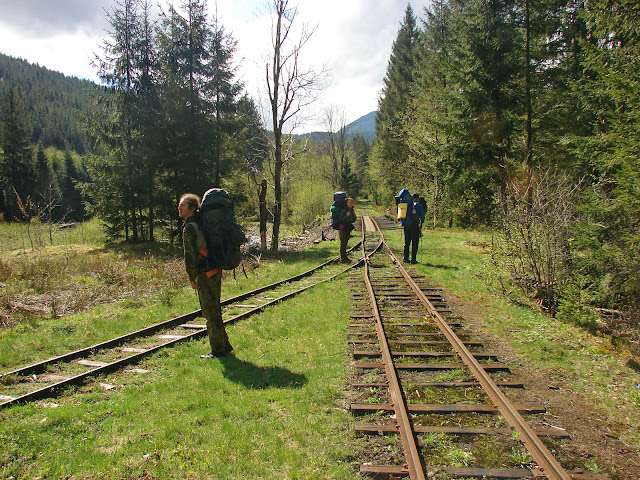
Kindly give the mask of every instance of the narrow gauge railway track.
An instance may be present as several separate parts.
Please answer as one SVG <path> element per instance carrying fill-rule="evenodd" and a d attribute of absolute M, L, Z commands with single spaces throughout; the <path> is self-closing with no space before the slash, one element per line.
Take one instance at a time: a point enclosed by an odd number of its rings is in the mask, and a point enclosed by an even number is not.
<path fill-rule="evenodd" d="M 139 363 L 142 359 L 163 349 L 206 336 L 206 325 L 201 317 L 201 309 L 118 337 L 0 374 L 0 409 L 56 396 L 70 386 L 83 384 L 87 379 L 114 372 Z M 266 308 L 293 297 L 316 285 L 326 282 L 361 264 L 361 258 L 347 266 L 338 263 L 339 257 L 334 258 L 302 273 L 222 301 L 224 323 L 228 324 L 245 319 L 262 311 Z M 349 250 L 358 252 L 359 242 Z M 141 369 L 134 369 L 135 372 L 146 373 Z"/>
<path fill-rule="evenodd" d="M 545 478 L 554 480 L 609 478 L 599 473 L 565 471 L 541 439 L 568 439 L 567 431 L 546 424 L 534 415 L 545 413 L 545 408 L 533 405 L 513 405 L 506 392 L 524 388 L 522 384 L 510 380 L 508 366 L 500 363 L 497 354 L 483 351 L 482 344 L 469 338 L 460 322 L 446 305 L 441 290 L 432 288 L 420 277 L 412 277 L 387 246 L 374 220 L 365 218 L 366 230 L 363 247 L 371 230 L 388 251 L 389 256 L 377 255 L 375 261 L 364 251 L 364 282 L 354 274 L 350 281 L 353 289 L 354 312 L 349 330 L 349 342 L 352 346 L 354 371 L 352 412 L 366 419 L 356 425 L 356 432 L 366 436 L 372 458 L 361 464 L 360 473 L 377 478 L 479 478 L 496 479 Z M 532 428 L 522 416 L 531 415 Z M 392 434 L 400 441 L 388 440 Z"/>

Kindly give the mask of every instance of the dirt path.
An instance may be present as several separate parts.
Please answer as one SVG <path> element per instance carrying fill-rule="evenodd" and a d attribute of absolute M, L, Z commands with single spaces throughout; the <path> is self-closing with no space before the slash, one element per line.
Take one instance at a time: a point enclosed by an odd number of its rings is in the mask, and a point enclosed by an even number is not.
<path fill-rule="evenodd" d="M 558 451 L 553 452 L 563 465 L 583 465 L 587 463 L 594 463 L 605 470 L 615 480 L 640 480 L 640 451 L 620 440 L 617 433 L 623 431 L 628 427 L 611 418 L 603 409 L 594 404 L 581 392 L 574 391 L 558 384 L 557 380 L 552 380 L 544 370 L 534 370 L 525 363 L 507 342 L 489 333 L 481 320 L 481 312 L 477 306 L 463 302 L 445 290 L 445 297 L 452 310 L 465 320 L 465 324 L 474 332 L 474 337 L 480 338 L 484 343 L 487 351 L 498 352 L 501 361 L 513 366 L 516 379 L 524 382 L 525 390 L 518 394 L 518 402 L 545 406 L 548 412 L 545 416 L 545 421 L 550 425 L 567 429 L 571 437 L 571 441 L 562 443 Z"/>

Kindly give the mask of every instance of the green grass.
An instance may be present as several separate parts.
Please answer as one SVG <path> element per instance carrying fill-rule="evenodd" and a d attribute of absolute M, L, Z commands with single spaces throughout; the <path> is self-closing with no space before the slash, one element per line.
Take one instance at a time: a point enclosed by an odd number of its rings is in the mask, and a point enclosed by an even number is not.
<path fill-rule="evenodd" d="M 43 248 L 49 246 L 88 245 L 103 245 L 105 237 L 100 219 L 94 219 L 88 222 L 80 223 L 74 228 L 59 228 L 41 223 L 34 219 L 30 224 L 24 223 L 0 223 L 0 254 L 15 251 L 24 251 Z"/>
<path fill-rule="evenodd" d="M 82 388 L 84 395 L 64 396 L 57 400 L 58 408 L 31 405 L 0 411 L 0 440 L 5 447 L 0 454 L 0 476 L 22 478 L 326 478 L 356 478 L 349 461 L 353 441 L 350 415 L 344 408 L 343 385 L 346 374 L 345 350 L 348 297 L 341 282 L 333 282 L 306 293 L 251 320 L 227 327 L 236 355 L 217 360 L 202 360 L 197 356 L 206 349 L 204 340 L 180 346 L 146 360 L 140 367 L 150 370 L 148 374 L 118 373 L 101 381 L 116 385 L 115 390 L 105 391 L 95 381 Z"/>
<path fill-rule="evenodd" d="M 124 371 L 82 386 L 83 395 L 66 394 L 54 401 L 61 406 L 49 409 L 44 402 L 0 411 L 0 478 L 204 478 L 253 478 L 346 479 L 359 478 L 352 464 L 361 447 L 353 432 L 353 419 L 345 409 L 348 367 L 346 339 L 350 292 L 341 279 L 313 289 L 248 320 L 227 327 L 235 351 L 233 357 L 205 362 L 197 357 L 206 350 L 205 340 L 184 344 L 146 359 L 140 366 L 150 373 L 140 374 Z M 584 394 L 585 402 L 601 405 L 611 419 L 629 427 L 620 433 L 625 441 L 638 446 L 639 408 L 633 373 L 621 366 L 620 357 L 607 340 L 542 315 L 533 305 L 516 304 L 495 293 L 486 269 L 487 253 L 476 243 L 487 239 L 484 233 L 460 230 L 426 230 L 415 270 L 466 302 L 476 304 L 478 315 L 489 331 L 509 342 L 530 366 Z M 60 318 L 37 316 L 14 327 L 0 330 L 0 365 L 3 371 L 148 325 L 198 308 L 197 300 L 181 273 L 172 288 L 168 280 L 146 297 L 130 297 Z M 326 242 L 306 252 L 265 255 L 247 264 L 247 276 L 226 274 L 223 285 L 224 299 L 306 270 L 337 253 L 337 242 Z M 115 284 L 131 282 L 147 287 L 145 276 L 161 268 L 172 253 L 150 245 L 105 247 L 97 246 L 75 250 L 78 254 L 98 248 Z M 105 283 L 84 271 L 73 278 L 92 286 Z M 388 232 L 389 241 L 398 248 L 402 242 L 399 232 Z M 474 456 L 483 457 L 494 447 L 478 444 Z M 525 460 L 519 450 L 506 452 L 515 464 Z M 462 465 L 470 461 L 459 448 L 461 457 L 448 459 Z M 115 385 L 116 389 L 104 390 L 99 382 Z M 435 447 L 435 459 L 446 453 L 439 447 Z"/>

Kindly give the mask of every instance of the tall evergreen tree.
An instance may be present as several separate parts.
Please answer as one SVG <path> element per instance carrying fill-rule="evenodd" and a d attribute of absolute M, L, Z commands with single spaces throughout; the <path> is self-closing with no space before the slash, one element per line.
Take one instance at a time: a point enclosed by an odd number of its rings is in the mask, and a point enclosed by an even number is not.
<path fill-rule="evenodd" d="M 47 220 L 52 220 L 51 213 L 59 201 L 60 196 L 57 179 L 54 173 L 50 162 L 44 150 L 43 146 L 39 143 L 37 146 L 35 156 L 35 171 L 36 173 L 34 198 L 38 205 L 38 209 L 47 215 Z"/>
<path fill-rule="evenodd" d="M 180 195 L 186 191 L 203 192 L 209 188 L 220 184 L 230 156 L 225 151 L 224 143 L 232 131 L 236 105 L 235 98 L 241 87 L 233 81 L 234 72 L 230 64 L 236 44 L 217 21 L 213 27 L 208 21 L 206 14 L 206 0 L 185 0 L 180 11 L 171 6 L 161 19 L 161 27 L 158 32 L 161 71 L 160 80 L 166 121 L 164 125 L 167 141 L 165 148 L 166 168 L 169 175 L 167 179 L 176 201 Z"/>
<path fill-rule="evenodd" d="M 418 170 L 422 172 L 424 193 L 427 200 L 434 225 L 444 216 L 450 215 L 452 201 L 448 195 L 453 166 L 452 161 L 451 125 L 453 121 L 453 115 L 447 102 L 451 87 L 451 68 L 452 32 L 450 7 L 448 0 L 437 0 L 431 3 L 431 9 L 425 9 L 425 17 L 416 56 L 416 67 L 413 82 L 410 89 L 410 103 L 405 119 L 407 126 L 407 144 Z"/>
<path fill-rule="evenodd" d="M 374 146 L 374 154 L 376 158 L 385 183 L 383 187 L 387 195 L 396 190 L 404 180 L 410 176 L 410 170 L 407 163 L 411 157 L 406 142 L 404 118 L 408 108 L 410 88 L 413 80 L 419 33 L 411 5 L 407 4 L 404 18 L 394 42 L 384 81 L 383 92 L 378 103 L 378 112 L 376 118 L 376 138 Z M 404 179 L 399 179 L 394 171 L 399 172 Z"/>
<path fill-rule="evenodd" d="M 212 128 L 213 132 L 212 158 L 214 170 L 213 185 L 221 185 L 221 178 L 240 165 L 239 156 L 235 154 L 234 134 L 239 132 L 241 127 L 237 122 L 236 112 L 238 107 L 236 98 L 242 89 L 242 85 L 235 80 L 235 70 L 232 64 L 237 42 L 225 32 L 223 26 L 216 17 L 214 22 L 211 43 L 211 76 L 208 86 L 213 103 Z"/>
<path fill-rule="evenodd" d="M 511 1 L 495 0 L 453 0 L 451 4 L 453 24 L 456 32 L 452 51 L 451 86 L 447 105 L 454 116 L 451 138 L 459 166 L 453 187 L 455 195 L 462 200 L 458 206 L 458 219 L 464 224 L 489 221 L 493 206 L 494 191 L 505 191 L 516 158 L 515 149 L 516 132 L 518 119 L 522 117 L 521 96 L 516 81 L 519 72 L 523 71 L 515 2 Z"/>
<path fill-rule="evenodd" d="M 582 42 L 584 75 L 575 85 L 582 107 L 591 114 L 590 122 L 591 130 L 575 141 L 579 155 L 589 160 L 592 183 L 585 193 L 582 204 L 582 224 L 578 242 L 581 253 L 577 258 L 581 273 L 606 295 L 599 304 L 632 312 L 636 322 L 640 321 L 640 195 L 640 109 L 638 100 L 640 95 L 640 10 L 634 1 L 593 0 L 588 3 L 582 13 L 590 35 Z"/>
<path fill-rule="evenodd" d="M 103 43 L 103 57 L 96 60 L 99 75 L 109 94 L 98 99 L 103 101 L 104 109 L 100 115 L 93 119 L 91 133 L 110 158 L 94 158 L 90 165 L 94 176 L 99 179 L 94 186 L 93 194 L 100 199 L 99 206 L 100 213 L 114 225 L 123 226 L 125 239 L 131 238 L 135 241 L 140 239 L 140 222 L 138 217 L 139 199 L 138 180 L 140 176 L 139 167 L 138 130 L 134 120 L 136 96 L 136 80 L 139 74 L 136 60 L 139 53 L 140 37 L 140 26 L 138 14 L 139 0 L 117 0 L 116 5 L 107 16 L 111 29 L 111 40 Z M 109 190 L 116 190 L 118 195 L 108 195 Z M 112 232 L 117 233 L 121 229 L 115 228 Z"/>
<path fill-rule="evenodd" d="M 64 169 L 61 177 L 59 181 L 62 199 L 61 204 L 62 208 L 65 213 L 65 220 L 82 221 L 85 217 L 85 210 L 80 183 L 81 175 L 77 168 L 71 152 L 67 150 L 64 156 Z"/>
<path fill-rule="evenodd" d="M 13 89 L 8 90 L 0 115 L 1 120 L 0 127 L 0 147 L 3 151 L 0 160 L 0 186 L 2 190 L 3 200 L 2 210 L 6 220 L 20 220 L 25 218 L 26 212 L 22 211 L 21 207 L 33 193 L 33 185 L 35 178 L 35 173 L 32 160 L 32 151 L 29 141 L 29 134 L 24 115 L 19 106 Z"/>

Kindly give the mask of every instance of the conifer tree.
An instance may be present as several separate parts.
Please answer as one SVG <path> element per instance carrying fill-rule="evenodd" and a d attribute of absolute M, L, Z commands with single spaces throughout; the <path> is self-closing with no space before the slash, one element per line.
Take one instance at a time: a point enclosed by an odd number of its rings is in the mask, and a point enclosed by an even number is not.
<path fill-rule="evenodd" d="M 640 10 L 634 0 L 595 0 L 588 3 L 582 13 L 590 35 L 581 44 L 583 51 L 582 65 L 586 74 L 575 84 L 578 97 L 584 109 L 591 113 L 590 124 L 591 130 L 576 138 L 575 145 L 581 157 L 588 159 L 592 183 L 585 193 L 581 203 L 582 221 L 577 243 L 582 253 L 577 258 L 581 274 L 595 285 L 600 285 L 600 306 L 625 310 L 631 314 L 636 322 L 640 322 L 640 220 L 640 142 L 638 134 L 640 127 L 640 107 L 638 102 L 640 78 Z"/>
<path fill-rule="evenodd" d="M 140 171 L 138 140 L 138 127 L 135 122 L 136 82 L 139 72 L 137 67 L 138 49 L 140 42 L 140 26 L 138 14 L 139 0 L 117 0 L 116 5 L 107 16 L 111 29 L 111 39 L 104 42 L 103 49 L 103 57 L 95 59 L 99 75 L 106 87 L 108 94 L 97 99 L 104 105 L 103 111 L 92 120 L 90 132 L 109 157 L 94 158 L 90 165 L 93 174 L 96 178 L 92 193 L 99 199 L 99 212 L 113 224 L 112 232 L 117 235 L 122 233 L 118 227 L 123 227 L 125 239 L 131 238 L 135 241 L 140 239 L 140 222 L 138 217 L 139 197 L 137 181 L 140 177 Z"/>
<path fill-rule="evenodd" d="M 416 52 L 419 34 L 411 5 L 407 4 L 404 18 L 394 42 L 384 81 L 383 92 L 378 103 L 378 112 L 376 118 L 376 137 L 374 153 L 382 173 L 382 178 L 386 180 L 384 188 L 388 195 L 397 189 L 403 181 L 411 175 L 408 167 L 409 151 L 407 147 L 403 120 L 408 108 L 410 87 L 412 83 L 415 66 Z M 401 179 L 395 172 L 400 172 Z"/>
<path fill-rule="evenodd" d="M 4 200 L 3 211 L 6 220 L 23 220 L 26 214 L 21 207 L 33 193 L 33 186 L 35 175 L 32 159 L 32 151 L 29 141 L 29 135 L 25 119 L 13 89 L 9 89 L 0 112 L 0 147 L 2 151 L 0 158 L 0 184 Z"/>
<path fill-rule="evenodd" d="M 437 224 L 441 217 L 450 216 L 452 201 L 448 195 L 452 173 L 455 166 L 452 153 L 451 128 L 454 116 L 448 101 L 451 87 L 451 76 L 452 24 L 450 8 L 448 0 L 435 0 L 431 5 L 431 9 L 425 9 L 425 17 L 417 50 L 414 80 L 410 88 L 410 101 L 408 112 L 405 116 L 408 146 L 418 171 L 422 174 L 424 194 L 429 206 L 433 224 Z"/>
<path fill-rule="evenodd" d="M 453 25 L 455 32 L 450 73 L 451 87 L 448 91 L 448 109 L 454 115 L 450 137 L 458 165 L 454 184 L 454 193 L 461 201 L 458 207 L 458 220 L 464 224 L 489 222 L 493 206 L 494 191 L 505 191 L 516 157 L 514 148 L 516 137 L 517 120 L 522 118 L 521 96 L 517 84 L 518 73 L 523 71 L 515 1 L 489 0 L 453 0 L 451 4 Z"/>
<path fill-rule="evenodd" d="M 35 170 L 36 174 L 35 183 L 35 192 L 34 197 L 41 211 L 48 213 L 48 220 L 51 220 L 51 213 L 60 197 L 57 179 L 54 173 L 50 162 L 41 143 L 37 145 L 35 156 Z"/>
<path fill-rule="evenodd" d="M 67 150 L 64 156 L 64 169 L 59 180 L 62 200 L 61 204 L 64 211 L 66 219 L 77 221 L 83 220 L 85 216 L 85 211 L 80 183 L 81 176 L 77 168 L 71 152 Z"/>

